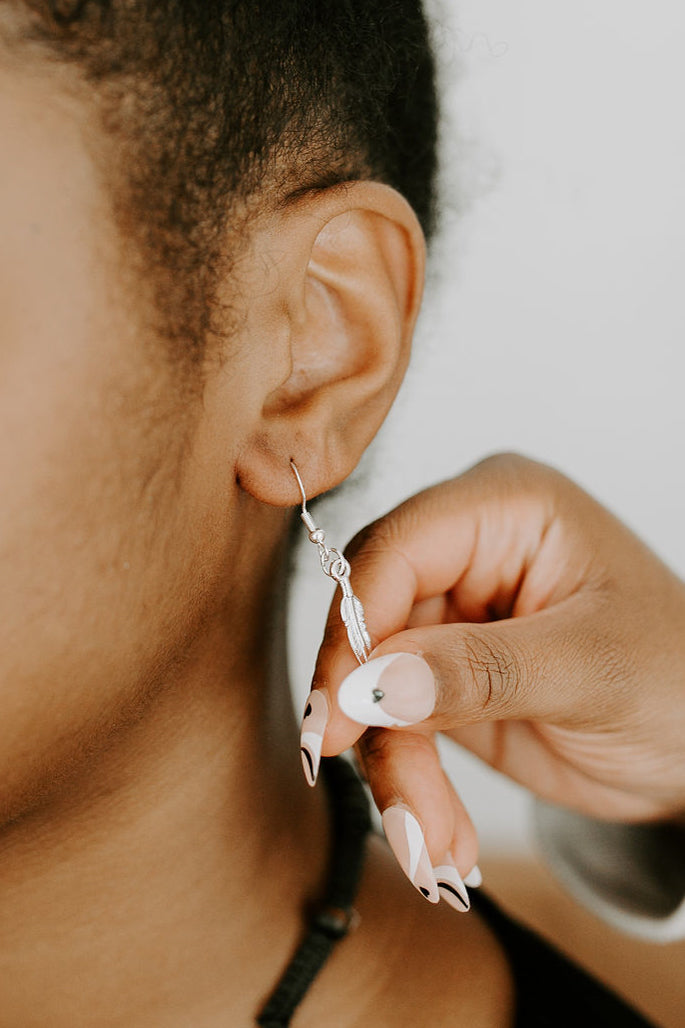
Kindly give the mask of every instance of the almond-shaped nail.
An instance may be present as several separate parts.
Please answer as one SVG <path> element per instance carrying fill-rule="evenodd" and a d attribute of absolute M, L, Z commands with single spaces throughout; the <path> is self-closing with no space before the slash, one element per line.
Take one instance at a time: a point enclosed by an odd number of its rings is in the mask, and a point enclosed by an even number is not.
<path fill-rule="evenodd" d="M 477 888 L 481 886 L 483 881 L 483 877 L 478 865 L 474 865 L 471 871 L 463 879 L 465 885 L 471 888 Z"/>
<path fill-rule="evenodd" d="M 326 697 L 321 690 L 312 690 L 307 699 L 302 724 L 300 743 L 302 764 L 306 780 L 310 786 L 315 786 L 320 765 L 322 742 L 329 716 L 329 709 Z"/>
<path fill-rule="evenodd" d="M 399 652 L 375 658 L 359 666 L 343 680 L 338 693 L 338 703 L 343 713 L 356 722 L 369 726 L 392 727 L 401 727 L 417 723 L 429 717 L 435 707 L 436 697 L 435 683 L 431 669 L 425 660 L 416 654 Z"/>
<path fill-rule="evenodd" d="M 398 805 L 394 805 L 387 808 L 382 814 L 382 824 L 387 839 L 402 869 L 415 887 L 431 903 L 439 902 L 439 895 L 436 881 L 426 847 L 423 832 L 419 823 L 412 813 L 405 808 Z"/>
<path fill-rule="evenodd" d="M 433 871 L 437 884 L 440 897 L 453 907 L 461 912 L 467 912 L 470 908 L 470 901 L 465 884 L 448 853 L 441 864 L 433 867 Z"/>

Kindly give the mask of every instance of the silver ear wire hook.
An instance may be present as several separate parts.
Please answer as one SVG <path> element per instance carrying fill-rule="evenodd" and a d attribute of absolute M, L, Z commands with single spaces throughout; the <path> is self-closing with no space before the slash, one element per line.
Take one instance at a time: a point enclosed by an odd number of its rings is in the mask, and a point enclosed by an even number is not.
<path fill-rule="evenodd" d="M 340 613 L 347 632 L 349 643 L 359 663 L 366 663 L 371 649 L 371 641 L 366 627 L 364 611 L 361 603 L 352 590 L 350 580 L 350 564 L 338 549 L 326 547 L 325 532 L 317 526 L 307 508 L 307 498 L 303 483 L 295 462 L 291 459 L 290 464 L 298 483 L 302 498 L 301 519 L 307 528 L 309 540 L 318 547 L 322 570 L 340 586 L 342 593 Z"/>

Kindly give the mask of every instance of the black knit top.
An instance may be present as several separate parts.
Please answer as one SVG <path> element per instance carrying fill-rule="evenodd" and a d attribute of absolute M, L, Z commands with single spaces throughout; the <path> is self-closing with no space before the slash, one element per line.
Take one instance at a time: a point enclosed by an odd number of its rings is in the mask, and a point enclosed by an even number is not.
<path fill-rule="evenodd" d="M 471 905 L 489 925 L 502 945 L 512 970 L 516 992 L 514 1028 L 653 1028 L 648 1021 L 587 973 L 530 930 L 512 919 L 481 891 L 471 890 Z M 368 801 L 362 785 L 352 768 L 341 757 L 322 761 L 322 769 L 328 790 L 333 818 L 333 848 L 326 895 L 320 908 L 314 912 L 298 949 L 257 1018 L 257 1024 L 263 1028 L 281 1028 L 290 1024 L 294 1012 L 337 942 L 346 935 L 353 917 L 353 903 L 362 867 L 366 836 L 370 828 Z M 335 1025 L 333 1013 L 327 1024 Z M 430 1028 L 428 1022 L 416 1028 Z"/>

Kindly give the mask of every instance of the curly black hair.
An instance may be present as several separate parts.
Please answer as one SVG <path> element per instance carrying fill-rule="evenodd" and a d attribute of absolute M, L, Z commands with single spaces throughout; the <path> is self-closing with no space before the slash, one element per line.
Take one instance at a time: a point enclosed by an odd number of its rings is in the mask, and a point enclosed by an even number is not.
<path fill-rule="evenodd" d="M 228 238 L 252 200 L 268 194 L 286 200 L 307 191 L 359 178 L 380 180 L 398 189 L 412 205 L 428 236 L 433 226 L 438 112 L 433 59 L 421 0 L 46 0 L 10 0 L 22 16 L 21 42 L 42 60 L 72 68 L 80 85 L 92 99 L 107 135 L 116 145 L 118 214 L 156 284 L 156 307 L 164 312 L 164 334 L 184 356 L 201 357 L 212 329 L 219 265 Z"/>

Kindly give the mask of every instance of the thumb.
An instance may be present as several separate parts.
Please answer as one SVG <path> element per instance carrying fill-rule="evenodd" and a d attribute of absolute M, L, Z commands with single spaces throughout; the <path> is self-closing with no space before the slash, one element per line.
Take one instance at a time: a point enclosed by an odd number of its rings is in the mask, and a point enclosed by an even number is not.
<path fill-rule="evenodd" d="M 505 456 L 489 459 L 462 475 L 417 494 L 358 534 L 345 552 L 352 565 L 352 587 L 362 603 L 373 645 L 372 659 L 357 670 L 336 601 L 332 605 L 314 676 L 317 704 L 325 711 L 317 727 L 324 755 L 339 753 L 358 739 L 367 723 L 398 727 L 431 718 L 431 728 L 439 730 L 488 718 L 523 717 L 559 706 L 570 690 L 570 667 L 593 657 L 584 634 L 601 648 L 592 589 L 586 589 L 588 558 L 579 525 L 593 524 L 593 501 L 556 472 L 525 459 Z M 582 687 L 582 673 L 578 668 L 576 684 Z"/>
<path fill-rule="evenodd" d="M 331 731 L 327 745 L 347 745 L 344 726 L 354 724 L 350 734 L 359 735 L 359 725 L 401 729 L 420 724 L 425 730 L 446 732 L 457 727 L 487 720 L 524 720 L 555 721 L 578 716 L 578 712 L 596 706 L 597 675 L 593 673 L 594 657 L 602 649 L 596 621 L 587 598 L 579 593 L 554 607 L 534 614 L 485 624 L 441 624 L 409 629 L 389 637 L 374 650 L 369 661 L 350 672 L 335 690 L 338 708 L 346 718 L 337 724 L 336 738 Z"/>

